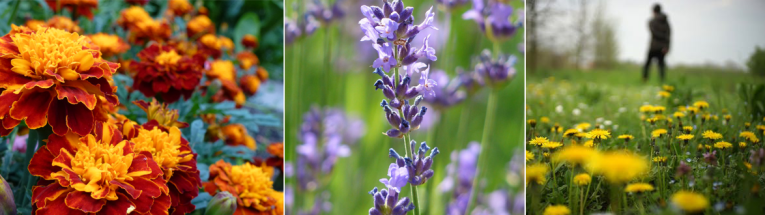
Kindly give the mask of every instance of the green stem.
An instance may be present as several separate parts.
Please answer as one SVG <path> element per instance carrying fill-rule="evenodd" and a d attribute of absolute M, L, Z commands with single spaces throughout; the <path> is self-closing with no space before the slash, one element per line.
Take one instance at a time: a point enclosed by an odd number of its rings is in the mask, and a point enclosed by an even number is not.
<path fill-rule="evenodd" d="M 579 207 L 580 211 L 580 215 L 583 215 L 583 213 L 585 206 L 584 197 L 585 193 L 584 192 L 584 188 L 580 189 L 580 203 Z M 588 184 L 588 188 L 586 189 L 589 189 L 590 184 Z"/>
<path fill-rule="evenodd" d="M 7 25 L 11 25 L 16 16 L 16 13 L 19 7 L 21 0 L 17 0 L 15 4 L 14 3 L 14 8 L 12 12 L 10 17 L 8 19 Z"/>
<path fill-rule="evenodd" d="M 465 211 L 470 211 L 471 207 L 475 201 L 476 196 L 479 182 L 482 174 L 486 168 L 486 160 L 488 156 L 488 149 L 490 145 L 490 141 L 489 137 L 491 133 L 492 128 L 496 113 L 496 109 L 498 97 L 494 90 L 492 90 L 489 95 L 482 136 L 481 143 L 481 150 L 479 160 L 477 166 L 476 172 L 474 177 L 469 201 Z"/>
<path fill-rule="evenodd" d="M 419 193 L 417 187 L 413 185 L 410 184 L 410 189 L 411 193 L 412 201 L 415 206 L 414 211 L 414 215 L 419 215 L 420 213 L 419 197 Z M 413 154 L 411 152 L 411 148 L 409 143 L 407 140 L 407 136 L 410 142 L 411 140 L 411 134 L 408 134 L 404 136 L 405 148 L 407 157 L 413 158 Z"/>

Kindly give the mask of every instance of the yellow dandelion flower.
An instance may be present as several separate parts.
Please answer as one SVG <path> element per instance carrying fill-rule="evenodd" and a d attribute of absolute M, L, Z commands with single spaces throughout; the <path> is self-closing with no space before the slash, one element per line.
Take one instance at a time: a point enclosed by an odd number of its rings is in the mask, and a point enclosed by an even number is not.
<path fill-rule="evenodd" d="M 587 138 L 594 139 L 605 140 L 611 137 L 611 135 L 609 131 L 601 129 L 594 129 L 587 134 Z"/>
<path fill-rule="evenodd" d="M 666 111 L 666 107 L 662 106 L 654 106 L 652 110 L 652 112 L 658 113 L 662 113 L 662 112 Z"/>
<path fill-rule="evenodd" d="M 693 130 L 693 126 L 683 126 L 683 127 L 682 129 L 687 132 L 689 132 Z"/>
<path fill-rule="evenodd" d="M 732 146 L 732 144 L 728 142 L 722 141 L 716 143 L 715 142 L 714 147 L 720 149 L 724 149 L 731 148 Z"/>
<path fill-rule="evenodd" d="M 563 145 L 559 142 L 558 142 L 549 141 L 542 144 L 542 148 L 553 149 L 555 149 L 562 146 Z"/>
<path fill-rule="evenodd" d="M 732 118 L 732 116 L 730 114 L 726 114 L 725 116 L 724 114 L 724 118 L 726 121 L 730 121 Z"/>
<path fill-rule="evenodd" d="M 658 156 L 653 158 L 653 162 L 658 163 L 665 163 L 667 161 L 667 157 L 662 156 Z"/>
<path fill-rule="evenodd" d="M 740 148 L 745 148 L 747 145 L 747 143 L 745 142 L 740 142 L 739 145 Z"/>
<path fill-rule="evenodd" d="M 573 180 L 574 184 L 581 186 L 584 186 L 590 184 L 591 180 L 591 176 L 589 174 L 585 173 L 581 173 L 581 174 L 576 175 Z"/>
<path fill-rule="evenodd" d="M 575 127 L 576 129 L 584 131 L 585 130 L 589 129 L 591 126 L 591 124 L 589 123 L 584 122 L 584 123 L 577 124 Z"/>
<path fill-rule="evenodd" d="M 546 207 L 543 213 L 543 215 L 570 215 L 571 213 L 570 209 L 567 206 L 563 205 L 551 205 L 547 207 Z"/>
<path fill-rule="evenodd" d="M 754 138 L 757 138 L 755 134 L 753 132 L 749 131 L 744 131 L 740 133 L 739 137 L 742 137 L 748 140 L 750 140 Z"/>
<path fill-rule="evenodd" d="M 639 108 L 639 112 L 647 113 L 648 112 L 653 112 L 654 107 L 651 105 L 644 105 Z"/>
<path fill-rule="evenodd" d="M 575 136 L 575 135 L 579 133 L 580 132 L 576 129 L 568 129 L 564 132 L 564 136 L 569 137 Z"/>
<path fill-rule="evenodd" d="M 705 101 L 697 101 L 692 105 L 695 107 L 701 110 L 705 109 L 709 107 L 709 104 Z"/>
<path fill-rule="evenodd" d="M 667 85 L 663 85 L 662 88 L 665 91 L 669 92 L 673 92 L 675 88 L 673 87 L 675 86 Z"/>
<path fill-rule="evenodd" d="M 599 152 L 591 148 L 586 147 L 577 145 L 571 145 L 573 146 L 564 147 L 553 156 L 553 161 L 557 162 L 562 161 L 567 163 L 573 166 L 579 165 L 583 165 L 591 159 L 595 158 L 599 156 Z"/>
<path fill-rule="evenodd" d="M 701 194 L 696 193 L 691 191 L 679 191 L 671 196 L 671 200 L 674 205 L 687 212 L 692 213 L 700 212 L 705 210 L 709 206 L 709 202 L 707 198 Z"/>
<path fill-rule="evenodd" d="M 541 117 L 539 121 L 542 123 L 549 123 L 550 121 L 551 120 L 547 117 Z"/>
<path fill-rule="evenodd" d="M 544 151 L 543 155 L 545 158 L 549 158 L 550 154 L 551 153 L 545 152 Z"/>
<path fill-rule="evenodd" d="M 684 141 L 690 140 L 694 138 L 694 135 L 690 134 L 684 134 L 677 136 L 677 139 L 682 140 L 686 140 Z"/>
<path fill-rule="evenodd" d="M 546 181 L 546 175 L 549 170 L 549 166 L 548 165 L 539 163 L 539 164 L 526 165 L 526 182 L 527 186 L 530 182 L 534 182 L 541 185 L 545 183 Z"/>
<path fill-rule="evenodd" d="M 593 140 L 589 140 L 587 141 L 583 144 L 585 147 L 594 148 L 595 144 L 594 146 L 594 142 Z"/>
<path fill-rule="evenodd" d="M 707 130 L 702 133 L 702 137 L 712 140 L 722 139 L 722 135 L 720 133 L 716 133 L 716 132 L 709 130 Z"/>
<path fill-rule="evenodd" d="M 613 184 L 622 184 L 641 177 L 647 173 L 649 169 L 649 165 L 645 158 L 636 154 L 624 151 L 620 151 L 616 152 L 609 152 L 592 159 L 586 167 L 594 174 L 603 175 L 607 181 Z"/>
<path fill-rule="evenodd" d="M 533 139 L 529 142 L 529 144 L 539 146 L 544 145 L 542 144 L 546 143 L 550 141 L 545 137 L 537 137 Z"/>
<path fill-rule="evenodd" d="M 658 94 L 659 97 L 663 98 L 667 98 L 671 96 L 671 93 L 666 91 L 660 91 Z"/>
<path fill-rule="evenodd" d="M 667 134 L 668 131 L 665 129 L 655 129 L 657 130 L 653 130 L 651 134 L 652 134 L 652 137 L 656 137 L 657 138 L 662 136 L 666 134 Z"/>
<path fill-rule="evenodd" d="M 625 188 L 625 192 L 632 193 L 640 193 L 654 190 L 654 188 L 651 184 L 645 183 L 634 183 L 627 185 L 627 187 Z"/>
<path fill-rule="evenodd" d="M 535 157 L 533 153 L 532 153 L 527 150 L 526 151 L 526 160 L 527 162 L 530 161 L 534 160 L 534 156 Z"/>
<path fill-rule="evenodd" d="M 623 139 L 627 141 L 634 139 L 634 136 L 627 134 L 623 135 L 619 135 L 618 138 L 619 139 Z"/>
<path fill-rule="evenodd" d="M 686 117 L 684 116 L 686 115 L 682 112 L 677 111 L 677 113 L 676 111 L 673 115 L 673 117 L 678 118 Z"/>
<path fill-rule="evenodd" d="M 699 110 L 699 108 L 695 107 L 687 107 L 686 110 L 693 115 L 697 113 Z"/>
<path fill-rule="evenodd" d="M 537 122 L 535 119 L 530 119 L 526 121 L 528 122 L 526 123 L 528 123 L 530 127 L 534 128 L 536 126 Z"/>

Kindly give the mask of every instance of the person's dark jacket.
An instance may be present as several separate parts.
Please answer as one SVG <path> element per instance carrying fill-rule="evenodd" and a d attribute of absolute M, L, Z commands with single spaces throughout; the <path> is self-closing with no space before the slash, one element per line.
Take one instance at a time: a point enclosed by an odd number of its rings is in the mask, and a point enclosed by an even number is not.
<path fill-rule="evenodd" d="M 670 43 L 670 28 L 667 16 L 662 13 L 654 16 L 649 22 L 649 27 L 651 32 L 651 36 L 650 51 L 661 51 L 665 49 L 669 51 Z"/>

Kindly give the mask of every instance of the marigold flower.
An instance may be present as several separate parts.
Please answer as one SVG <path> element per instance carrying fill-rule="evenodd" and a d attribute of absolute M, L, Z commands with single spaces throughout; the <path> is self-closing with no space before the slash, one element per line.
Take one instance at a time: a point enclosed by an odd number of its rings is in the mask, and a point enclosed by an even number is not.
<path fill-rule="evenodd" d="M 567 215 L 571 214 L 571 212 L 569 208 L 567 206 L 563 205 L 551 205 L 546 207 L 543 213 L 543 215 Z"/>
<path fill-rule="evenodd" d="M 527 186 L 528 184 L 533 182 L 541 185 L 545 183 L 546 181 L 546 175 L 549 170 L 549 166 L 545 164 L 539 163 L 539 164 L 526 165 L 526 182 Z"/>
<path fill-rule="evenodd" d="M 230 124 L 222 127 L 222 132 L 225 137 L 225 142 L 229 145 L 237 146 L 239 145 L 243 145 L 253 150 L 257 149 L 256 148 L 256 142 L 254 138 L 250 136 L 243 124 Z"/>
<path fill-rule="evenodd" d="M 643 183 L 634 183 L 627 185 L 625 189 L 625 192 L 632 193 L 640 193 L 648 191 L 652 191 L 655 189 L 654 188 L 651 184 Z"/>
<path fill-rule="evenodd" d="M 117 23 L 121 26 L 126 29 L 127 29 L 141 22 L 152 19 L 150 15 L 140 6 L 132 6 L 128 8 L 123 10 L 122 11 Z"/>
<path fill-rule="evenodd" d="M 130 45 L 116 35 L 112 35 L 103 33 L 99 33 L 88 36 L 93 44 L 99 47 L 103 55 L 107 57 L 121 54 L 125 52 L 130 49 Z"/>
<path fill-rule="evenodd" d="M 134 151 L 134 145 L 123 139 L 120 131 L 113 126 L 106 123 L 98 123 L 92 134 L 80 137 L 72 133 L 62 136 L 51 134 L 46 145 L 42 146 L 34 155 L 31 160 L 28 168 L 31 174 L 42 178 L 32 190 L 32 202 L 37 214 L 75 214 L 84 212 L 90 213 L 125 214 L 132 212 L 145 213 L 166 213 L 171 205 L 169 190 L 163 179 L 163 172 L 154 160 L 150 153 Z"/>
<path fill-rule="evenodd" d="M 251 52 L 247 51 L 242 51 L 237 54 L 236 57 L 239 62 L 240 67 L 245 70 L 249 70 L 252 66 L 260 64 L 259 59 L 256 55 Z"/>
<path fill-rule="evenodd" d="M 592 173 L 602 175 L 604 176 L 606 180 L 613 184 L 623 184 L 642 176 L 649 171 L 649 165 L 644 157 L 628 152 L 623 152 L 609 152 L 590 160 L 589 164 L 586 166 Z"/>
<path fill-rule="evenodd" d="M 171 12 L 177 16 L 180 16 L 188 13 L 192 11 L 193 10 L 193 6 L 187 1 L 189 0 L 170 0 L 168 3 L 168 8 Z"/>
<path fill-rule="evenodd" d="M 198 195 L 199 189 L 202 185 L 197 167 L 196 154 L 192 152 L 187 140 L 181 136 L 180 130 L 176 127 L 163 128 L 152 122 L 157 121 L 151 121 L 136 130 L 137 135 L 129 140 L 134 144 L 134 152 L 146 152 L 150 153 L 163 172 L 163 177 L 166 182 L 172 200 L 171 213 L 189 213 L 195 210 L 195 206 L 190 201 Z"/>
<path fill-rule="evenodd" d="M 223 36 L 217 37 L 213 34 L 206 34 L 199 39 L 199 52 L 211 55 L 214 58 L 220 58 L 223 50 L 228 50 L 230 54 L 230 52 L 233 48 L 233 42 L 229 39 Z"/>
<path fill-rule="evenodd" d="M 591 180 L 591 176 L 589 174 L 585 173 L 580 173 L 575 176 L 573 180 L 574 184 L 581 186 L 584 186 L 590 184 Z"/>
<path fill-rule="evenodd" d="M 39 20 L 29 19 L 31 20 L 27 20 L 24 25 L 25 26 L 34 31 L 41 27 L 47 27 L 45 21 Z"/>
<path fill-rule="evenodd" d="M 235 214 L 270 214 L 280 210 L 281 205 L 277 205 L 281 199 L 275 196 L 282 194 L 273 190 L 271 178 L 273 174 L 273 170 L 269 170 L 246 163 L 242 165 L 234 166 L 220 159 L 219 161 L 210 166 L 210 182 L 205 182 L 205 191 L 213 195 L 218 191 L 226 191 L 237 197 L 237 208 Z"/>
<path fill-rule="evenodd" d="M 145 41 L 151 41 L 151 40 L 160 42 L 168 40 L 172 33 L 169 24 L 165 21 L 159 21 L 152 19 L 150 15 L 140 6 L 131 6 L 133 7 L 123 10 L 120 17 L 116 22 L 125 29 L 130 31 L 129 41 L 138 43 L 142 43 Z"/>
<path fill-rule="evenodd" d="M 210 65 L 210 69 L 206 73 L 207 77 L 211 79 L 216 79 L 230 81 L 236 82 L 236 70 L 234 66 L 233 62 L 226 60 L 214 60 Z"/>
<path fill-rule="evenodd" d="M 98 0 L 45 0 L 49 7 L 56 13 L 63 8 L 66 8 L 76 14 L 85 16 L 92 20 L 94 15 L 92 10 L 98 8 Z"/>
<path fill-rule="evenodd" d="M 36 129 L 49 124 L 55 134 L 64 135 L 70 130 L 82 136 L 91 132 L 96 120 L 103 121 L 107 120 L 106 110 L 119 104 L 114 88 L 110 84 L 111 76 L 120 65 L 102 59 L 97 47 L 87 42 L 86 38 L 76 33 L 70 33 L 60 29 L 48 28 L 33 31 L 28 28 L 12 25 L 12 31 L 0 39 L 0 89 L 5 89 L 0 96 L 0 117 L 3 121 L 0 133 L 4 134 L 24 120 L 30 129 Z"/>
<path fill-rule="evenodd" d="M 595 159 L 596 157 L 601 156 L 599 152 L 592 148 L 578 145 L 572 145 L 566 147 L 555 153 L 553 157 L 553 161 L 557 162 L 561 161 L 565 162 L 570 165 L 575 166 L 580 165 L 584 165 L 590 161 L 591 159 Z"/>
<path fill-rule="evenodd" d="M 43 25 L 37 27 L 49 27 L 64 30 L 69 32 L 72 33 L 76 32 L 77 33 L 82 33 L 82 29 L 79 27 L 78 23 L 65 16 L 54 16 Z"/>
<path fill-rule="evenodd" d="M 187 24 L 187 34 L 189 38 L 193 38 L 198 37 L 205 34 L 215 34 L 215 27 L 212 21 L 205 15 L 199 15 L 191 19 Z"/>
<path fill-rule="evenodd" d="M 249 34 L 246 34 L 242 39 L 241 43 L 247 48 L 256 49 L 258 48 L 259 44 L 258 38 L 253 35 Z"/>
<path fill-rule="evenodd" d="M 694 213 L 704 211 L 709 205 L 709 201 L 704 195 L 700 194 L 690 191 L 679 191 L 671 196 L 671 202 L 677 207 L 689 213 Z"/>
<path fill-rule="evenodd" d="M 269 78 L 269 74 L 267 70 L 263 67 L 258 67 L 256 70 L 256 75 L 261 82 L 266 82 L 268 79 Z"/>
<path fill-rule="evenodd" d="M 132 102 L 135 104 L 147 113 L 147 118 L 150 122 L 155 121 L 159 125 L 166 129 L 172 127 L 185 128 L 190 125 L 187 123 L 178 121 L 178 110 L 172 109 L 168 109 L 166 104 L 161 104 L 155 99 L 151 99 L 153 100 L 149 103 L 145 101 L 139 100 Z"/>
<path fill-rule="evenodd" d="M 261 82 L 255 75 L 246 75 L 242 77 L 241 82 L 241 86 L 244 91 L 247 95 L 254 95 L 258 90 L 260 86 Z"/>
<path fill-rule="evenodd" d="M 132 68 L 136 71 L 133 87 L 141 92 L 148 97 L 160 96 L 167 103 L 172 103 L 178 100 L 183 95 L 185 99 L 190 98 L 193 91 L 199 83 L 202 73 L 204 58 L 198 55 L 190 56 L 181 56 L 170 46 L 166 46 L 154 44 L 138 53 L 139 62 L 130 63 Z"/>

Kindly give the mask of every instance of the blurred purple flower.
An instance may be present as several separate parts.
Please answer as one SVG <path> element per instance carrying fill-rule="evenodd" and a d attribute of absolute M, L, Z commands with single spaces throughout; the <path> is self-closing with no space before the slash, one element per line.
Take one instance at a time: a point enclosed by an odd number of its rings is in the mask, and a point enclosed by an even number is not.
<path fill-rule="evenodd" d="M 436 70 L 429 73 L 429 78 L 437 82 L 434 88 L 435 96 L 431 98 L 425 98 L 425 102 L 432 104 L 435 108 L 439 110 L 443 110 L 447 108 L 455 105 L 461 102 L 465 99 L 465 92 L 459 89 L 462 85 L 459 79 L 456 78 L 451 81 L 449 77 L 444 71 L 440 70 Z"/>
<path fill-rule="evenodd" d="M 493 0 L 489 0 L 487 8 L 483 1 L 484 0 L 473 0 L 473 8 L 462 15 L 462 18 L 468 20 L 474 20 L 479 26 L 482 31 L 487 32 L 487 27 L 491 28 L 491 35 L 487 35 L 491 38 L 504 39 L 512 37 L 517 31 L 517 30 L 523 26 L 523 12 L 520 15 L 519 21 L 515 24 L 510 22 L 510 17 L 513 12 L 513 8 L 499 1 Z"/>
<path fill-rule="evenodd" d="M 368 192 L 373 196 L 374 202 L 374 207 L 370 208 L 369 215 L 406 215 L 410 211 L 414 209 L 415 205 L 406 197 L 404 197 L 399 200 L 399 191 L 395 190 L 389 190 L 383 189 L 378 192 L 378 188 L 376 186 L 372 191 Z"/>
<path fill-rule="evenodd" d="M 379 181 L 384 184 L 390 191 L 394 189 L 400 192 L 401 188 L 405 186 L 409 180 L 408 169 L 404 166 L 400 167 L 395 163 L 391 163 L 388 170 L 388 175 L 391 179 L 384 178 Z"/>
<path fill-rule="evenodd" d="M 28 133 L 27 135 L 17 136 L 16 137 L 13 143 L 13 147 L 12 150 L 17 152 L 24 153 L 25 153 L 27 149 L 27 145 Z"/>
<path fill-rule="evenodd" d="M 416 87 L 419 92 L 427 99 L 429 98 L 433 98 L 437 95 L 436 94 L 434 90 L 437 86 L 437 82 L 435 80 L 431 79 L 428 78 L 429 72 L 429 67 L 426 68 L 426 69 L 422 71 L 420 77 L 419 81 L 419 85 Z"/>

